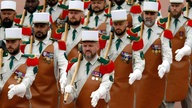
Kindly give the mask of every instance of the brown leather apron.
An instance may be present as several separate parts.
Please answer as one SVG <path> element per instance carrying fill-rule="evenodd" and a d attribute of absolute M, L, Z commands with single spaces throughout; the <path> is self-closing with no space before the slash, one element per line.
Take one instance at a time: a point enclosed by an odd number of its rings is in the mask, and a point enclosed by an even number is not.
<path fill-rule="evenodd" d="M 51 44 L 44 50 L 39 59 L 38 71 L 36 77 L 36 78 L 32 86 L 31 85 L 32 99 L 30 101 L 32 105 L 33 108 L 57 108 L 58 106 L 58 98 L 59 96 L 58 91 L 57 84 L 54 73 L 54 58 L 53 60 L 54 52 L 54 48 L 53 44 Z"/>
<path fill-rule="evenodd" d="M 127 59 L 126 55 L 130 54 L 131 57 L 132 53 L 132 48 L 131 44 L 128 44 L 119 55 L 115 61 L 115 69 L 114 78 L 114 82 L 110 91 L 110 96 L 111 98 L 109 102 L 109 108 L 133 108 L 134 89 L 133 86 L 129 85 L 128 81 L 128 77 L 129 75 L 132 71 L 132 59 L 126 60 L 125 62 L 125 59 Z"/>
<path fill-rule="evenodd" d="M 189 71 L 189 67 L 190 63 L 189 60 L 189 56 L 184 56 L 180 62 L 175 61 L 175 51 L 178 49 L 182 48 L 184 46 L 185 38 L 186 40 L 185 29 L 183 25 L 178 31 L 172 40 L 171 39 L 172 44 L 173 62 L 171 65 L 171 68 L 169 74 L 167 76 L 167 80 L 166 97 L 166 101 L 170 102 L 183 100 L 186 96 L 188 91 L 188 87 L 189 81 L 188 83 Z"/>
<path fill-rule="evenodd" d="M 70 60 L 75 57 L 78 57 L 78 44 L 73 48 L 72 49 L 68 55 L 67 56 L 68 60 Z"/>
<path fill-rule="evenodd" d="M 7 81 L 4 86 L 0 95 L 0 108 L 29 108 L 30 104 L 28 99 L 25 96 L 22 98 L 15 95 L 11 100 L 9 100 L 7 94 L 8 96 L 8 94 L 9 88 L 8 90 L 9 85 L 14 84 L 16 85 L 20 83 L 21 81 L 18 83 L 17 84 L 17 79 L 15 79 L 17 76 L 16 72 L 20 72 L 24 74 L 26 74 L 27 65 L 25 64 L 23 64 L 19 66 L 16 70 Z"/>
<path fill-rule="evenodd" d="M 163 100 L 164 96 L 165 86 L 165 78 L 164 76 L 161 80 L 160 77 L 158 75 L 158 66 L 162 63 L 162 59 L 161 50 L 157 50 L 153 47 L 158 46 L 161 48 L 161 41 L 159 37 L 151 46 L 147 51 L 144 56 L 145 56 L 145 68 L 142 75 L 143 75 L 141 80 L 137 82 L 136 87 L 136 108 L 158 108 Z"/>
<path fill-rule="evenodd" d="M 91 105 L 91 99 L 93 98 L 90 98 L 92 92 L 96 91 L 99 87 L 101 82 L 98 80 L 99 81 L 93 80 L 92 79 L 92 73 L 88 78 L 81 90 L 78 97 L 76 101 L 76 108 L 93 108 Z M 96 107 L 94 108 L 107 108 L 107 104 L 104 99 L 100 99 L 98 102 Z M 99 72 L 99 67 L 101 66 L 99 66 L 92 72 Z"/>

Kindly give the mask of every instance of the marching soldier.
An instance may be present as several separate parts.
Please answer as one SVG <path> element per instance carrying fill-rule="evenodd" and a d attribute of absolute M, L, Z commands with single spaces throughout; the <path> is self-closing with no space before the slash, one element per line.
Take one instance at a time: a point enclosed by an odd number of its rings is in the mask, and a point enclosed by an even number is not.
<path fill-rule="evenodd" d="M 114 5 L 112 6 L 112 10 L 116 10 L 125 9 L 127 13 L 127 17 L 128 25 L 129 29 L 131 27 L 136 27 L 140 25 L 141 20 L 140 15 L 142 11 L 140 5 L 135 3 L 134 0 L 114 0 Z"/>
<path fill-rule="evenodd" d="M 49 13 L 34 13 L 33 21 L 34 27 L 34 39 L 35 37 L 34 43 L 31 44 L 33 45 L 27 45 L 25 49 L 25 53 L 33 52 L 32 53 L 32 54 L 36 54 L 39 58 L 39 62 L 38 69 L 39 67 L 38 73 L 34 82 L 31 88 L 33 98 L 30 101 L 32 105 L 32 107 L 37 108 L 43 107 L 50 108 L 57 108 L 58 106 L 59 101 L 58 99 L 59 97 L 58 80 L 60 76 L 59 84 L 60 82 L 60 86 L 65 86 L 66 80 L 66 73 L 67 61 L 65 58 L 65 47 L 62 41 L 56 41 L 50 40 L 50 36 L 48 36 L 49 26 Z"/>
<path fill-rule="evenodd" d="M 69 31 L 67 26 L 66 30 L 68 30 L 68 31 L 68 33 L 66 37 L 67 38 L 66 43 L 67 48 L 66 49 L 66 53 L 68 60 L 71 60 L 71 58 L 76 57 L 77 57 L 78 51 L 78 43 L 80 42 L 81 38 L 81 36 L 83 28 L 82 29 L 83 25 L 81 24 L 81 20 L 82 20 L 84 16 L 83 12 L 84 8 L 84 3 L 80 1 L 69 1 L 69 10 L 68 8 L 69 13 L 68 14 L 68 19 L 69 29 Z M 62 34 L 62 40 L 64 37 L 64 35 L 66 31 Z"/>
<path fill-rule="evenodd" d="M 187 18 L 183 16 L 182 11 L 183 7 L 184 9 L 184 3 L 183 5 L 184 0 L 170 0 L 170 18 L 168 18 L 170 21 L 170 26 L 169 23 L 167 23 L 170 27 L 170 29 L 173 33 L 174 37 L 171 41 L 172 45 L 172 52 L 174 57 L 173 62 L 171 66 L 170 72 L 167 77 L 167 84 L 165 98 L 164 106 L 161 107 L 164 108 L 173 108 L 174 106 L 174 102 L 183 100 L 187 95 L 189 83 L 190 64 L 189 60 L 189 56 L 183 56 L 186 55 L 190 55 L 191 53 L 191 49 L 192 43 L 191 39 L 192 35 L 191 21 Z M 168 19 L 166 18 L 162 19 L 160 19 L 165 21 Z"/>
<path fill-rule="evenodd" d="M 30 87 L 32 84 L 35 78 L 35 76 L 37 72 L 38 59 L 31 56 L 32 57 L 27 58 L 26 59 L 27 55 L 21 53 L 20 49 L 20 45 L 22 41 L 21 39 L 22 37 L 22 30 L 19 28 L 6 28 L 5 31 L 5 35 L 6 45 L 8 52 L 8 54 L 4 56 L 6 57 L 1 58 L 1 64 L 3 60 L 3 63 L 1 69 L 1 74 L 0 72 L 1 77 L 0 86 L 0 102 L 1 100 L 0 108 L 13 108 L 17 107 L 30 108 L 30 105 L 29 100 L 32 96 L 31 97 Z"/>
<path fill-rule="evenodd" d="M 101 33 L 101 34 L 108 35 L 109 35 L 109 33 L 111 29 L 110 22 L 110 18 L 107 17 L 110 17 L 106 15 L 109 14 L 105 12 L 105 9 L 107 4 L 106 0 L 91 0 L 90 6 L 91 4 L 91 9 L 89 10 L 91 15 L 90 14 L 90 18 L 89 15 L 88 14 L 86 20 L 85 18 L 85 23 L 87 19 L 89 22 L 87 26 L 91 28 L 99 29 Z M 87 18 L 89 17 L 89 19 Z"/>
<path fill-rule="evenodd" d="M 13 1 L 8 0 L 10 1 L 6 0 L 3 0 L 5 1 L 1 1 L 1 14 L 0 12 L 1 17 L 1 21 L 0 34 L 0 40 L 3 40 L 4 39 L 5 29 L 6 28 L 17 28 L 17 26 L 15 26 L 14 20 L 16 13 L 16 3 L 17 2 Z"/>
<path fill-rule="evenodd" d="M 24 9 L 26 10 L 25 15 L 25 17 L 22 25 L 25 26 L 31 26 L 33 21 L 32 22 L 33 18 L 33 13 L 40 11 L 38 9 L 39 4 L 39 0 L 26 0 Z"/>
<path fill-rule="evenodd" d="M 143 50 L 145 59 L 145 68 L 143 72 L 141 80 L 136 83 L 136 90 L 135 88 L 136 94 L 136 103 L 135 101 L 136 108 L 158 108 L 163 100 L 165 87 L 165 77 L 162 77 L 166 74 L 165 73 L 169 72 L 170 66 L 172 62 L 172 54 L 170 46 L 170 39 L 172 38 L 171 33 L 169 30 L 165 30 L 165 31 L 161 28 L 157 26 L 156 21 L 157 16 L 158 12 L 158 3 L 156 2 L 150 2 L 145 1 L 144 3 L 143 10 L 143 15 L 144 21 L 141 25 L 141 26 L 134 29 L 130 29 L 129 33 L 131 34 L 129 35 L 133 35 L 137 33 L 138 36 L 141 36 L 144 41 L 144 46 Z"/>
<path fill-rule="evenodd" d="M 109 91 L 113 82 L 112 83 L 113 77 L 113 73 L 114 65 L 112 61 L 109 61 L 102 58 L 97 55 L 97 51 L 99 50 L 98 37 L 99 34 L 98 31 L 83 31 L 82 34 L 82 46 L 83 60 L 72 65 L 72 66 L 68 73 L 67 79 L 68 84 L 65 88 L 65 92 L 69 94 L 69 98 L 65 101 L 68 103 L 75 101 L 76 105 L 75 103 L 76 108 L 89 108 L 93 107 L 100 108 L 107 108 L 107 103 L 109 100 Z M 72 80 L 72 76 L 75 78 L 74 83 L 75 84 L 70 84 L 68 83 Z M 75 68 L 79 68 L 79 69 L 74 72 Z M 76 77 L 73 76 L 76 73 Z M 78 73 L 75 72 L 77 71 Z"/>
<path fill-rule="evenodd" d="M 127 28 L 127 17 L 126 10 L 114 10 L 111 12 L 114 30 L 114 38 L 110 47 L 109 54 L 108 53 L 109 59 L 110 59 L 114 61 L 115 65 L 114 82 L 110 91 L 111 100 L 110 100 L 109 104 L 109 108 L 115 108 L 119 107 L 121 108 L 126 107 L 124 108 L 129 108 L 133 107 L 134 93 L 134 88 L 130 85 L 136 80 L 137 80 L 141 79 L 142 75 L 142 70 L 143 72 L 145 62 L 143 56 L 142 57 L 143 52 L 142 51 L 143 45 L 140 46 L 142 47 L 137 46 L 136 45 L 137 49 L 131 45 L 137 43 L 142 43 L 143 40 L 139 40 L 139 38 L 137 37 L 128 36 L 126 28 Z M 131 73 L 130 78 L 130 83 L 129 85 L 127 79 L 130 73 Z M 102 51 L 102 53 L 105 53 L 109 47 L 105 47 L 105 50 Z M 138 39 L 136 40 L 133 39 Z"/>

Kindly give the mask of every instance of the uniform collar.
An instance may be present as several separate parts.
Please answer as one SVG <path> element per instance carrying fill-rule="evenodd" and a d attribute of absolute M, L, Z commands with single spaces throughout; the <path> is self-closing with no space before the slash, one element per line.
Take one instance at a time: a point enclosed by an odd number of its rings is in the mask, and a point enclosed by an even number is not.
<path fill-rule="evenodd" d="M 103 19 L 104 14 L 105 16 L 105 12 L 104 10 L 101 14 L 97 15 L 94 13 L 93 12 L 93 17 L 98 16 L 100 20 L 102 17 Z"/>
<path fill-rule="evenodd" d="M 126 32 L 121 38 L 120 38 L 123 43 L 126 41 L 128 35 L 127 34 Z M 115 35 L 114 39 L 116 43 L 117 39 L 119 39 L 119 38 L 115 33 Z"/>
<path fill-rule="evenodd" d="M 49 41 L 49 36 L 47 34 L 47 36 L 43 41 L 42 39 L 43 44 L 45 44 L 46 45 Z M 35 43 L 33 43 L 37 46 L 38 45 L 40 41 L 36 39 L 35 38 Z"/>
<path fill-rule="evenodd" d="M 76 28 L 74 29 L 78 32 L 77 33 L 82 29 L 83 25 L 81 24 Z M 73 32 L 74 28 L 71 26 L 70 27 L 70 28 Z"/>
<path fill-rule="evenodd" d="M 178 19 L 178 22 L 181 22 L 183 17 L 184 17 L 183 14 L 181 14 Z M 171 20 L 173 23 L 176 18 L 172 17 L 171 16 Z"/>
<path fill-rule="evenodd" d="M 58 3 L 59 4 L 58 2 L 56 5 L 52 7 L 53 11 L 56 11 L 58 7 Z M 51 8 L 48 4 L 48 9 L 50 9 Z"/>

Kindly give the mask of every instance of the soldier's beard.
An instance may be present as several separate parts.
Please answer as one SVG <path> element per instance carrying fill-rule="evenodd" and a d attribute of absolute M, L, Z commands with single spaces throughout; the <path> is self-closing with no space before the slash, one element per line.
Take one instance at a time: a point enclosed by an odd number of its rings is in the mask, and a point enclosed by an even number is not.
<path fill-rule="evenodd" d="M 88 52 L 92 53 L 89 55 L 83 54 L 86 59 L 88 60 L 92 60 L 96 55 L 96 53 L 93 54 L 91 51 L 87 51 L 84 53 Z"/>
<path fill-rule="evenodd" d="M 51 7 L 55 6 L 56 5 L 58 1 L 55 2 L 54 0 L 47 0 L 47 4 Z"/>
<path fill-rule="evenodd" d="M 175 18 L 179 18 L 181 16 L 182 12 L 183 11 L 178 12 L 178 13 L 174 11 L 172 13 L 171 11 L 171 16 Z"/>
<path fill-rule="evenodd" d="M 13 20 L 12 22 L 11 20 L 7 18 L 2 21 L 2 26 L 5 28 L 11 28 L 13 24 Z"/>
<path fill-rule="evenodd" d="M 99 10 L 94 10 L 93 8 L 93 12 L 97 14 L 98 13 L 100 13 L 104 11 L 106 9 L 104 8 Z"/>
<path fill-rule="evenodd" d="M 117 36 L 121 36 L 125 33 L 126 29 L 125 29 L 121 32 L 117 32 L 115 29 L 115 33 Z"/>
<path fill-rule="evenodd" d="M 126 1 L 124 0 L 115 0 L 115 2 L 117 5 L 121 5 Z"/>
<path fill-rule="evenodd" d="M 70 20 L 68 21 L 69 25 L 77 26 L 80 25 L 81 22 L 80 21 L 76 21 L 72 22 Z"/>
<path fill-rule="evenodd" d="M 35 37 L 39 40 L 43 40 L 47 37 L 47 33 L 45 34 L 44 34 L 41 32 L 37 32 L 35 35 Z"/>
<path fill-rule="evenodd" d="M 147 19 L 145 19 L 144 22 L 147 27 L 150 27 L 154 25 L 155 21 L 151 21 Z"/>
<path fill-rule="evenodd" d="M 35 7 L 25 7 L 25 8 L 28 12 L 32 14 L 33 13 L 37 10 L 37 6 Z"/>
<path fill-rule="evenodd" d="M 8 50 L 8 51 L 11 55 L 15 55 L 18 54 L 20 50 L 20 46 L 17 47 L 17 48 L 12 51 L 11 52 L 9 47 Z"/>

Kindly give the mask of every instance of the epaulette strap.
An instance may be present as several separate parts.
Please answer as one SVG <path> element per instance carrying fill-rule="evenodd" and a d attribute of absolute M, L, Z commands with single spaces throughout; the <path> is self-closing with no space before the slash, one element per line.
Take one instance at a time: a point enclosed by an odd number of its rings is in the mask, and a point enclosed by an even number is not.
<path fill-rule="evenodd" d="M 144 46 L 143 39 L 139 39 L 139 41 L 133 41 L 132 49 L 135 51 L 137 51 L 143 49 Z"/>
<path fill-rule="evenodd" d="M 33 54 L 22 54 L 21 57 L 30 58 L 34 58 L 36 56 Z"/>
<path fill-rule="evenodd" d="M 183 17 L 188 20 L 191 18 L 184 16 Z"/>
<path fill-rule="evenodd" d="M 110 60 L 109 60 L 108 64 L 101 64 L 99 69 L 101 74 L 103 75 L 113 72 L 115 67 L 114 64 L 114 62 Z"/>
<path fill-rule="evenodd" d="M 166 29 L 165 31 L 164 29 L 164 37 L 170 39 L 174 38 L 173 37 L 173 34 L 171 30 Z"/>
<path fill-rule="evenodd" d="M 140 14 L 142 12 L 141 8 L 139 4 L 134 4 L 136 5 L 131 6 L 130 12 L 134 14 Z"/>
<path fill-rule="evenodd" d="M 27 58 L 27 62 L 26 60 L 27 66 L 37 66 L 39 63 L 39 61 L 37 57 L 29 58 L 31 57 Z"/>
<path fill-rule="evenodd" d="M 187 25 L 191 27 L 192 27 L 192 19 L 191 19 L 187 21 Z"/>
<path fill-rule="evenodd" d="M 68 6 L 67 6 L 63 4 L 59 4 L 58 7 L 62 9 L 68 9 Z"/>
<path fill-rule="evenodd" d="M 68 65 L 66 71 L 67 73 L 69 71 L 74 63 L 78 61 L 78 58 L 72 58 L 68 63 Z"/>

